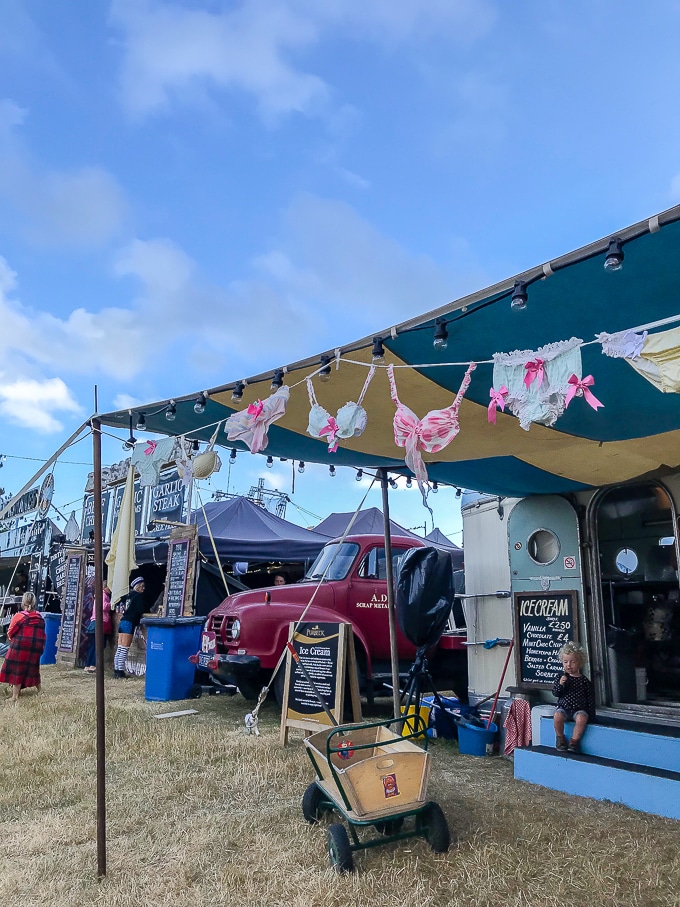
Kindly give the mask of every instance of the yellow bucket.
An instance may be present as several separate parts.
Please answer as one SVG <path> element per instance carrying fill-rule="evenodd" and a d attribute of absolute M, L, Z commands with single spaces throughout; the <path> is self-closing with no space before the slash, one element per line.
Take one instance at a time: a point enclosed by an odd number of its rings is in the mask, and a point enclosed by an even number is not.
<path fill-rule="evenodd" d="M 414 733 L 418 727 L 423 727 L 420 723 L 407 718 L 404 722 L 402 730 L 402 736 L 406 736 Z M 422 704 L 419 708 L 419 714 L 423 721 L 426 728 L 429 724 L 429 719 L 431 708 L 430 704 Z M 409 705 L 406 715 L 416 715 L 416 710 L 415 705 Z M 417 735 L 415 739 L 423 738 L 425 734 L 424 732 Z M 406 714 L 403 706 L 400 710 L 402 715 Z"/>

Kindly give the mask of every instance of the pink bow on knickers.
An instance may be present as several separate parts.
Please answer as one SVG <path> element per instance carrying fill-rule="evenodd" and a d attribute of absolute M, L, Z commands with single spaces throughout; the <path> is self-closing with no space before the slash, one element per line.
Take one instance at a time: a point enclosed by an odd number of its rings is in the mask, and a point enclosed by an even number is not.
<path fill-rule="evenodd" d="M 538 386 L 540 389 L 544 376 L 544 360 L 540 358 L 536 358 L 535 360 L 530 361 L 525 364 L 526 374 L 525 373 L 524 384 L 528 389 L 535 379 L 538 381 Z"/>
<path fill-rule="evenodd" d="M 155 452 L 157 445 L 157 441 L 147 441 L 148 446 L 144 451 L 145 456 L 151 456 Z"/>
<path fill-rule="evenodd" d="M 496 425 L 496 418 L 497 408 L 504 412 L 505 406 L 505 399 L 509 393 L 508 388 L 504 385 L 502 385 L 497 392 L 493 387 L 490 390 L 490 396 L 491 400 L 488 406 L 488 422 Z"/>
<path fill-rule="evenodd" d="M 290 391 L 288 386 L 284 385 L 263 401 L 259 400 L 249 405 L 246 410 L 232 414 L 225 422 L 225 431 L 229 440 L 233 441 L 237 440 L 245 443 L 252 453 L 257 453 L 265 448 L 268 442 L 268 429 L 271 424 L 281 418 L 285 413 Z"/>
<path fill-rule="evenodd" d="M 329 416 L 327 423 L 319 432 L 319 437 L 327 436 L 328 446 L 328 451 L 332 453 L 336 452 L 338 448 L 338 444 L 337 435 L 339 428 L 335 418 L 333 416 Z"/>
<path fill-rule="evenodd" d="M 572 374 L 568 380 L 569 387 L 566 394 L 565 401 L 565 410 L 575 395 L 582 395 L 590 406 L 595 410 L 604 406 L 592 393 L 589 389 L 594 383 L 594 379 L 591 374 L 580 380 L 576 374 Z"/>

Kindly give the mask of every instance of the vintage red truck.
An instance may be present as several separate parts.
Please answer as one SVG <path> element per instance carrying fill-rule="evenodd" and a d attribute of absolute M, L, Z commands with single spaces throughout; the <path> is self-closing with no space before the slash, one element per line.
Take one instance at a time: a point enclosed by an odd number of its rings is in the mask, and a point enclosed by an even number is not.
<path fill-rule="evenodd" d="M 302 581 L 294 584 L 242 592 L 228 597 L 208 615 L 197 660 L 199 668 L 208 671 L 217 685 L 235 684 L 246 698 L 254 699 L 269 680 L 288 639 L 290 623 L 299 619 L 323 576 L 323 579 L 304 621 L 333 622 L 350 622 L 353 628 L 361 686 L 369 698 L 380 692 L 384 681 L 391 682 L 389 633 L 384 538 L 379 535 L 348 535 L 343 541 L 334 540 L 324 547 Z M 427 657 L 437 690 L 453 690 L 463 699 L 467 692 L 467 658 L 464 628 L 446 632 Z M 416 650 L 398 629 L 400 672 L 407 674 Z M 391 543 L 395 574 L 399 562 L 409 549 L 422 546 L 412 539 L 393 537 Z M 281 700 L 284 672 L 280 670 L 274 682 L 275 695 Z"/>

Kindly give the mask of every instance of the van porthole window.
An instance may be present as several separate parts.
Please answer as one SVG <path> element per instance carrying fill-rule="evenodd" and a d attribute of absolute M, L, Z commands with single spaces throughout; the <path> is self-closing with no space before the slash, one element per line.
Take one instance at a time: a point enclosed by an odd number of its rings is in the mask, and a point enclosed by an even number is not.
<path fill-rule="evenodd" d="M 542 565 L 547 565 L 553 563 L 559 555 L 560 549 L 560 543 L 558 537 L 553 531 L 546 529 L 538 529 L 531 534 L 527 542 L 527 551 L 532 560 L 536 563 Z"/>
<path fill-rule="evenodd" d="M 633 549 L 626 547 L 623 548 L 617 553 L 615 561 L 616 568 L 622 575 L 630 575 L 636 571 L 638 564 L 638 557 Z"/>

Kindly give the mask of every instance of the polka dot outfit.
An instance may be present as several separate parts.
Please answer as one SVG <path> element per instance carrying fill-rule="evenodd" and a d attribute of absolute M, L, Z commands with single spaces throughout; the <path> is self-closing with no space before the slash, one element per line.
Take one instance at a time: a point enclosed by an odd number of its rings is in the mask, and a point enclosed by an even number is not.
<path fill-rule="evenodd" d="M 557 708 L 564 710 L 571 719 L 577 711 L 586 711 L 591 722 L 595 716 L 595 709 L 594 690 L 591 681 L 583 675 L 575 676 L 567 676 L 567 681 L 561 685 L 559 680 L 565 675 L 563 671 L 558 674 L 553 685 L 552 692 L 557 698 Z"/>

